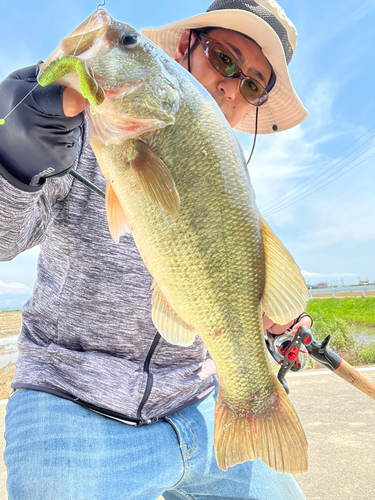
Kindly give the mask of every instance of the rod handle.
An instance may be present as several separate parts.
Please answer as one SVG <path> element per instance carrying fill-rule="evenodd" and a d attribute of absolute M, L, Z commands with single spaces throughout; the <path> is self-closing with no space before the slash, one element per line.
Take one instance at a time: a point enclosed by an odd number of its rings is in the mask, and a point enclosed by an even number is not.
<path fill-rule="evenodd" d="M 343 359 L 338 368 L 333 372 L 335 373 L 345 380 L 370 397 L 375 400 L 375 384 L 370 380 L 366 377 L 360 373 L 353 367 L 345 361 Z"/>

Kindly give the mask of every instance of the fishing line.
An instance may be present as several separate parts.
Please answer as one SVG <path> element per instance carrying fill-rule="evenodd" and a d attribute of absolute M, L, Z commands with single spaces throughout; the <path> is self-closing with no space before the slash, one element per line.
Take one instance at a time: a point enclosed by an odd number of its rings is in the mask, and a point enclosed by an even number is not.
<path fill-rule="evenodd" d="M 72 168 L 68 173 L 75 178 L 80 182 L 86 186 L 91 190 L 103 198 L 105 198 L 105 193 L 99 188 L 94 184 L 74 170 Z M 4 125 L 6 120 L 11 114 L 39 85 L 38 82 L 14 107 L 10 110 L 4 118 L 0 119 L 0 125 Z M 103 3 L 98 4 L 96 9 L 91 15 L 88 21 L 84 31 L 74 51 L 73 56 L 74 56 L 90 23 L 92 18 L 96 11 L 105 6 L 106 0 L 104 0 Z"/>
<path fill-rule="evenodd" d="M 20 102 L 13 107 L 3 119 L 0 119 L 0 125 L 4 125 L 5 123 L 5 121 L 12 112 L 28 97 L 35 89 L 39 84 L 38 82 L 33 89 L 26 95 L 24 96 Z"/>
<path fill-rule="evenodd" d="M 0 125 L 4 125 L 5 121 L 16 108 L 36 89 L 39 85 L 39 83 L 37 83 L 31 90 L 31 91 L 26 94 L 7 114 L 4 118 L 0 118 Z M 73 56 L 74 56 L 79 46 L 90 22 L 96 10 L 99 10 L 100 7 L 104 7 L 106 2 L 106 0 L 104 0 L 102 4 L 98 4 L 96 9 L 91 15 L 88 21 L 84 31 L 77 45 L 73 54 Z"/>
<path fill-rule="evenodd" d="M 92 18 L 96 11 L 97 10 L 99 10 L 99 6 L 101 6 L 101 4 L 99 4 L 96 9 L 96 10 L 94 10 L 89 19 L 83 32 L 79 41 L 78 42 L 73 54 L 72 53 L 72 57 L 74 57 L 79 46 L 83 38 L 90 23 Z M 105 5 L 105 0 L 104 3 Z"/>

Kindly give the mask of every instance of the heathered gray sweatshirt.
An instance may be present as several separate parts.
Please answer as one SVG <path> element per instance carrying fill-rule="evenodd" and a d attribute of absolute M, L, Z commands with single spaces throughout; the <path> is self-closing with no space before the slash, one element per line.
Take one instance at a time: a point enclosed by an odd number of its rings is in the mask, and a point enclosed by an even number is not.
<path fill-rule="evenodd" d="M 37 278 L 32 297 L 23 308 L 23 324 L 18 346 L 19 355 L 12 387 L 42 390 L 86 404 L 96 410 L 129 420 L 133 419 L 146 420 L 159 418 L 189 404 L 211 390 L 216 383 L 214 367 L 201 340 L 197 337 L 191 347 L 180 347 L 169 344 L 159 335 L 151 320 L 151 276 L 144 265 L 130 233 L 123 236 L 118 245 L 111 240 L 107 224 L 104 200 L 69 175 L 47 180 L 42 189 L 35 193 L 26 193 L 15 188 L 0 177 L 0 261 L 10 260 L 26 249 L 41 244 Z M 81 153 L 76 166 L 77 171 L 105 191 L 105 181 L 85 136 Z"/>

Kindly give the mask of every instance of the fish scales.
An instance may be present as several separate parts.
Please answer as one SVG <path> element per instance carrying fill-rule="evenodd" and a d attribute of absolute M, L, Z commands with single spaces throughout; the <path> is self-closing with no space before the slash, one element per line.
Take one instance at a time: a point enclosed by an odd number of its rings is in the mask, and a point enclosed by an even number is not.
<path fill-rule="evenodd" d="M 224 154 L 215 152 L 215 142 L 208 138 L 204 141 L 201 136 L 212 120 L 212 106 L 202 110 L 201 98 L 193 86 L 192 92 L 184 94 L 185 103 L 181 103 L 180 112 L 173 129 L 165 129 L 155 134 L 150 145 L 155 153 L 159 154 L 171 172 L 182 200 L 180 216 L 174 220 L 147 201 L 140 190 L 132 191 L 130 183 L 123 183 L 128 187 L 120 196 L 127 201 L 133 196 L 138 197 L 138 202 L 128 203 L 127 215 L 136 242 L 147 262 L 148 268 L 156 281 L 160 282 L 164 297 L 185 322 L 195 327 L 207 344 L 218 346 L 213 351 L 214 361 L 220 374 L 220 359 L 231 360 L 229 371 L 226 367 L 223 379 L 231 381 L 227 391 L 235 399 L 243 400 L 245 395 L 249 395 L 249 376 L 243 377 L 243 357 L 249 349 L 249 354 L 258 346 L 252 346 L 253 330 L 259 335 L 261 329 L 258 324 L 254 327 L 253 314 L 259 316 L 259 302 L 264 282 L 261 247 L 259 243 L 252 246 L 254 227 L 251 218 L 259 218 L 253 205 L 249 204 L 249 195 L 252 195 L 245 172 L 239 169 L 237 181 L 230 172 L 239 164 L 240 155 L 235 141 L 228 145 L 228 151 Z M 194 143 L 195 135 L 200 142 L 199 146 L 207 150 L 207 157 L 198 153 L 191 159 L 190 140 Z M 186 124 L 194 124 L 194 129 L 188 143 L 181 128 L 186 128 Z M 239 342 L 226 342 L 228 326 L 230 332 L 239 336 Z M 186 169 L 186 161 L 176 162 L 175 157 L 186 157 L 193 167 Z M 209 225 L 210 231 L 203 233 L 200 227 Z M 222 331 L 221 337 L 210 337 L 218 330 Z M 196 106 L 200 105 L 201 115 L 198 120 Z M 259 262 L 255 266 L 257 249 Z M 253 296 L 253 311 L 249 308 Z M 261 338 L 259 344 L 262 349 L 264 343 Z M 248 196 L 243 196 L 243 190 L 248 191 Z M 238 371 L 238 380 L 232 380 Z M 223 141 L 222 136 L 218 133 L 218 140 Z M 233 227 L 240 228 L 233 234 Z M 122 157 L 118 155 L 119 161 L 123 164 Z M 222 194 L 229 191 L 228 195 L 224 198 Z"/>
<path fill-rule="evenodd" d="M 192 311 L 191 289 L 195 289 L 197 313 L 190 319 L 182 312 L 180 314 L 186 322 L 195 325 L 201 336 L 208 336 L 207 343 L 215 331 L 222 330 L 222 339 L 214 338 L 210 344 L 223 344 L 223 356 L 227 359 L 229 351 L 225 341 L 226 323 L 234 333 L 236 322 L 238 332 L 241 337 L 253 321 L 244 313 L 250 309 L 241 298 L 246 295 L 251 302 L 249 291 L 254 293 L 256 315 L 264 279 L 262 272 L 256 273 L 249 269 L 249 279 L 245 280 L 244 269 L 251 267 L 251 260 L 255 261 L 254 252 L 249 243 L 255 239 L 248 236 L 255 226 L 246 219 L 258 216 L 248 202 L 248 197 L 244 197 L 242 207 L 240 203 L 241 195 L 240 182 L 234 182 L 235 207 L 229 196 L 226 200 L 222 195 L 225 190 L 225 174 L 230 175 L 231 170 L 238 161 L 239 155 L 235 143 L 230 154 L 221 159 L 215 151 L 215 141 L 198 144 L 209 151 L 207 156 L 190 159 L 195 166 L 190 171 L 191 179 L 184 183 L 188 189 L 199 182 L 203 183 L 196 188 L 197 197 L 190 196 L 186 220 L 189 230 L 180 229 L 183 235 L 200 234 L 199 227 L 201 222 L 210 226 L 210 232 L 200 239 L 194 238 L 198 246 L 189 248 L 185 239 L 170 241 L 170 236 L 166 236 L 166 245 L 170 250 L 172 259 L 177 254 L 182 256 L 180 263 L 188 274 L 185 278 L 187 286 L 186 308 L 188 313 Z M 178 165 L 170 159 L 176 158 L 176 152 L 184 156 L 183 141 L 170 140 L 171 150 L 167 146 L 168 136 L 185 138 L 179 129 L 179 120 L 177 120 L 173 131 L 156 134 L 153 149 L 161 151 L 163 160 L 171 170 L 182 199 L 184 194 L 179 182 L 180 176 L 175 170 L 182 167 L 182 176 L 186 171 L 184 164 Z M 206 112 L 202 114 L 202 118 L 197 124 L 194 107 L 198 101 L 196 95 L 192 93 L 187 95 L 189 103 L 186 113 L 181 113 L 182 123 L 194 123 L 196 135 L 200 136 L 201 130 L 206 130 L 210 122 L 210 113 Z M 170 280 L 177 284 L 181 279 L 181 269 L 179 265 Z M 160 134 L 166 141 L 162 140 L 159 148 L 156 140 Z M 247 189 L 247 179 L 245 174 L 242 181 L 243 187 Z M 234 367 L 242 365 L 235 358 L 232 354 Z M 178 227 L 184 220 L 180 217 L 174 222 Z M 228 304 L 228 295 L 232 295 L 233 306 Z M 205 318 L 205 322 L 198 324 L 195 318 Z M 160 238 L 164 231 L 160 232 L 156 229 L 156 237 Z M 233 227 L 240 228 L 237 233 L 233 234 Z M 194 131 L 189 139 L 194 142 Z M 181 204 L 181 215 L 185 209 Z M 187 147 L 187 157 L 189 158 L 189 147 Z M 262 269 L 258 262 L 256 269 Z M 206 311 L 212 311 L 209 317 Z M 260 251 L 259 260 L 263 259 Z M 197 280 L 199 284 L 198 291 L 196 286 Z M 227 170 L 223 176 L 223 168 Z M 168 221 L 169 229 L 173 229 Z M 249 346 L 250 342 L 244 341 Z"/>
<path fill-rule="evenodd" d="M 106 204 L 110 231 L 116 241 L 124 230 L 124 220 L 128 223 L 141 256 L 154 279 L 153 320 L 160 333 L 170 342 L 185 345 L 193 342 L 196 333 L 202 338 L 215 364 L 219 381 L 219 392 L 216 403 L 214 440 L 217 463 L 222 469 L 260 457 L 269 466 L 282 471 L 296 472 L 306 470 L 306 443 L 303 431 L 292 406 L 270 368 L 262 330 L 261 299 L 268 297 L 267 307 L 284 310 L 277 293 L 267 281 L 267 265 L 272 275 L 278 277 L 277 268 L 293 260 L 260 218 L 241 150 L 225 118 L 209 94 L 184 70 L 128 25 L 115 21 L 106 11 L 100 10 L 63 41 L 64 55 L 60 46 L 48 59 L 39 82 L 44 85 L 56 80 L 79 90 L 89 99 L 90 142 L 107 182 Z M 86 62 L 73 57 L 75 41 L 84 29 L 84 48 L 79 54 Z M 77 86 L 78 78 L 63 74 L 72 72 L 71 66 L 76 64 L 78 73 L 89 91 Z M 297 266 L 283 275 L 291 274 L 304 290 Z M 124 39 L 134 41 L 134 47 L 124 46 Z M 295 311 L 302 307 L 296 298 Z M 280 284 L 280 288 L 293 286 Z"/>

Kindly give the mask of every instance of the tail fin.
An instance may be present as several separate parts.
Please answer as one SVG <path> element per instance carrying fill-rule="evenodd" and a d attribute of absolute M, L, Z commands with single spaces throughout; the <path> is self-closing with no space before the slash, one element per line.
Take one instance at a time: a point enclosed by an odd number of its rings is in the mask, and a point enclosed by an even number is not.
<path fill-rule="evenodd" d="M 307 443 L 305 435 L 297 415 L 289 399 L 275 377 L 275 389 L 268 399 L 261 411 L 255 413 L 248 410 L 231 409 L 221 397 L 220 388 L 216 402 L 215 411 L 215 420 L 214 439 L 216 459 L 219 469 L 226 470 L 230 466 L 259 458 L 268 466 L 276 471 L 294 473 L 307 471 Z"/>

